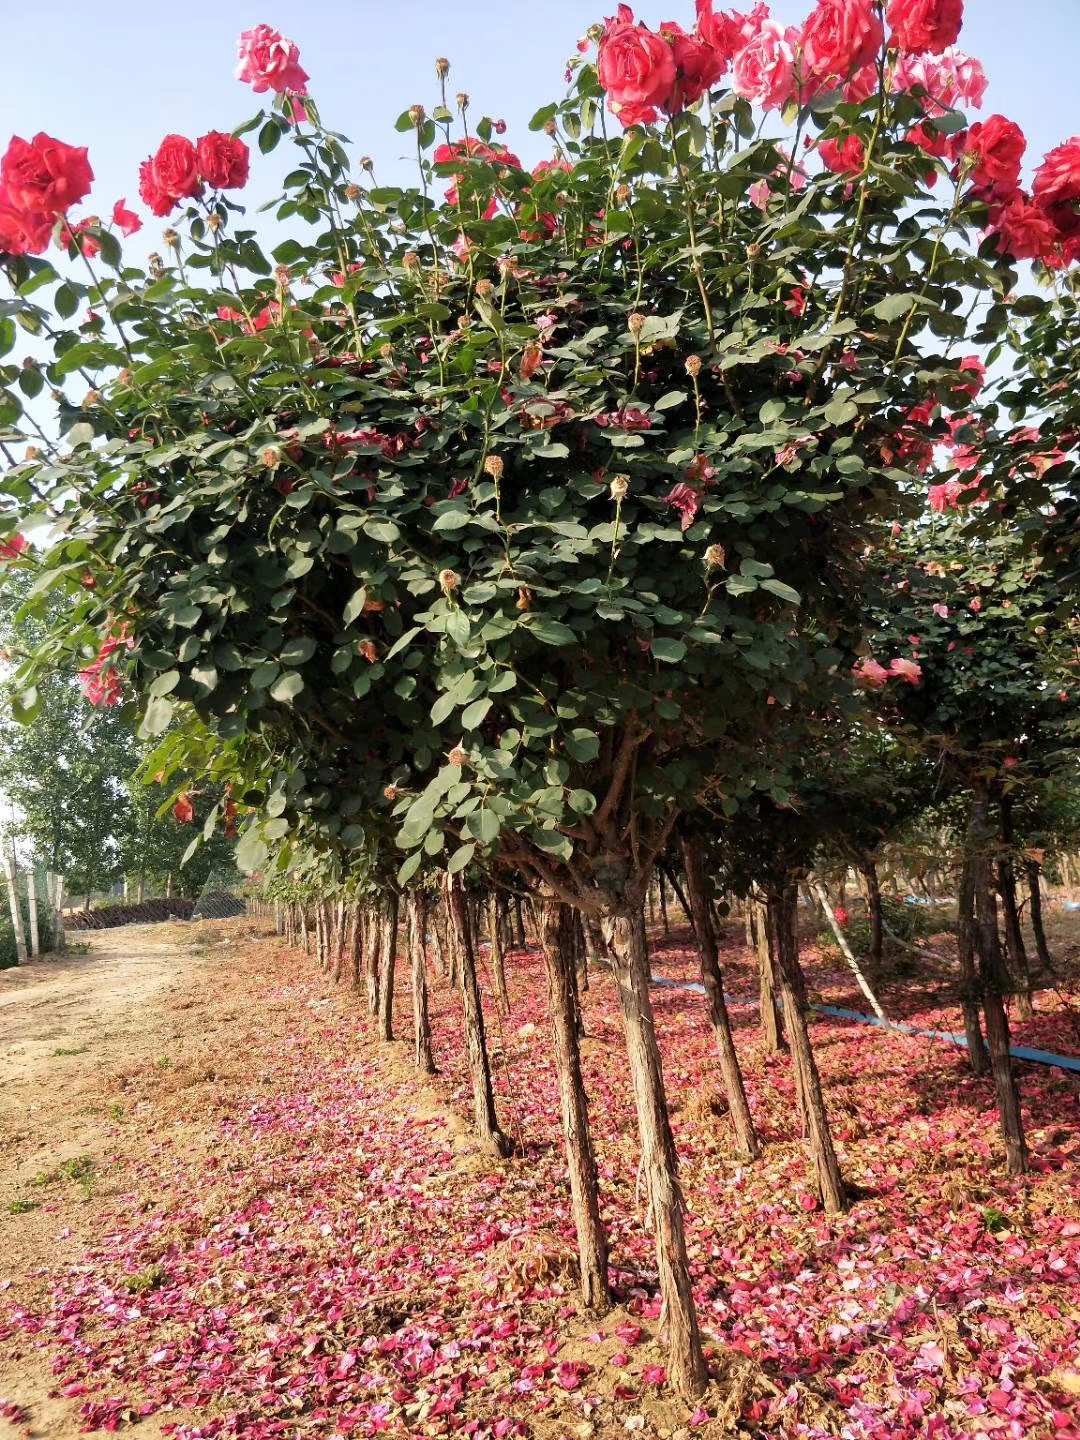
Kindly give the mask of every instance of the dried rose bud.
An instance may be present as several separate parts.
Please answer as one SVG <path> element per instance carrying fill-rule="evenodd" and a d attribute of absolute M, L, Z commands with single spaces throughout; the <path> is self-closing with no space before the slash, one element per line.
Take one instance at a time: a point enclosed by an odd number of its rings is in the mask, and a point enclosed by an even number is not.
<path fill-rule="evenodd" d="M 413 251 L 407 251 L 402 258 L 402 266 L 405 271 L 412 271 L 418 269 L 420 264 L 420 258 L 417 252 Z"/>
<path fill-rule="evenodd" d="M 116 377 L 117 382 L 121 384 L 127 384 L 133 379 L 133 373 L 130 368 L 124 367 L 118 373 Z"/>
<path fill-rule="evenodd" d="M 761 246 L 755 242 L 747 246 L 747 257 L 749 261 L 754 262 L 760 258 L 762 251 Z"/>
<path fill-rule="evenodd" d="M 282 453 L 279 447 L 275 445 L 267 445 L 261 452 L 260 458 L 263 466 L 269 469 L 275 469 L 280 465 L 282 458 Z"/>
<path fill-rule="evenodd" d="M 397 787 L 391 784 L 384 788 L 384 797 L 389 801 L 394 802 L 400 793 Z"/>
<path fill-rule="evenodd" d="M 440 586 L 445 594 L 449 594 L 459 587 L 460 582 L 460 578 L 454 570 L 450 569 L 443 569 L 439 574 L 438 578 Z"/>
<path fill-rule="evenodd" d="M 469 107 L 469 97 L 467 93 L 463 92 L 459 92 L 455 98 L 455 102 L 459 111 L 463 113 Z"/>
<path fill-rule="evenodd" d="M 690 355 L 685 362 L 685 369 L 688 375 L 692 378 L 696 378 L 700 373 L 702 366 L 701 358 L 695 355 Z"/>
<path fill-rule="evenodd" d="M 223 223 L 222 217 L 216 211 L 210 213 L 207 219 L 207 224 L 212 233 L 220 229 Z"/>
<path fill-rule="evenodd" d="M 504 463 L 501 457 L 495 454 L 486 456 L 483 465 L 483 472 L 488 475 L 497 483 L 501 480 L 504 468 Z"/>
<path fill-rule="evenodd" d="M 625 498 L 628 493 L 629 487 L 629 478 L 625 475 L 615 475 L 610 482 L 610 495 L 613 500 L 620 503 Z"/>
<path fill-rule="evenodd" d="M 551 137 L 555 136 L 557 133 L 557 123 L 553 120 L 549 120 L 544 124 L 543 129 L 544 133 Z"/>
<path fill-rule="evenodd" d="M 366 155 L 361 158 L 359 162 L 361 169 L 368 173 L 373 172 L 374 168 L 374 163 L 372 157 Z"/>
<path fill-rule="evenodd" d="M 82 409 L 87 410 L 97 404 L 100 398 L 99 392 L 95 390 L 91 389 L 86 394 L 82 402 Z"/>
<path fill-rule="evenodd" d="M 440 82 L 446 79 L 450 69 L 450 61 L 444 57 L 436 58 L 435 65 L 435 73 Z"/>
<path fill-rule="evenodd" d="M 26 445 L 24 457 L 27 461 L 35 461 L 41 458 L 42 451 L 35 445 Z"/>
<path fill-rule="evenodd" d="M 283 288 L 287 288 L 291 281 L 291 273 L 288 267 L 284 265 L 278 265 L 275 270 L 275 276 L 277 284 Z"/>
<path fill-rule="evenodd" d="M 151 275 L 155 278 L 160 278 L 163 272 L 163 261 L 161 256 L 155 252 L 151 252 L 148 257 L 148 264 Z"/>
<path fill-rule="evenodd" d="M 358 653 L 364 657 L 370 663 L 374 663 L 377 658 L 377 649 L 374 641 L 370 639 L 366 639 L 358 643 L 357 648 Z"/>
<path fill-rule="evenodd" d="M 494 283 L 489 279 L 485 278 L 478 281 L 476 287 L 477 294 L 482 297 L 488 297 L 494 293 Z"/>
<path fill-rule="evenodd" d="M 391 342 L 385 342 L 380 348 L 379 353 L 381 358 L 388 359 L 392 357 L 393 353 L 393 348 Z"/>
<path fill-rule="evenodd" d="M 459 745 L 457 745 L 450 750 L 447 756 L 448 763 L 459 768 L 464 767 L 468 761 L 468 754 L 466 750 Z"/>
<path fill-rule="evenodd" d="M 168 228 L 161 233 L 165 244 L 171 248 L 179 247 L 180 239 L 178 232 L 174 229 Z"/>
<path fill-rule="evenodd" d="M 704 562 L 707 569 L 724 568 L 726 561 L 726 550 L 721 544 L 712 544 L 705 549 Z"/>
<path fill-rule="evenodd" d="M 520 587 L 518 593 L 516 604 L 516 609 L 523 611 L 531 609 L 533 602 L 533 592 L 527 587 Z"/>
<path fill-rule="evenodd" d="M 615 194 L 616 201 L 620 204 L 625 204 L 630 197 L 631 193 L 631 189 L 628 185 L 624 184 L 617 187 Z"/>
<path fill-rule="evenodd" d="M 345 198 L 352 202 L 358 200 L 363 192 L 360 187 L 354 184 L 348 184 L 345 189 Z"/>
<path fill-rule="evenodd" d="M 415 104 L 409 108 L 408 114 L 411 122 L 415 128 L 419 128 L 426 118 L 426 113 L 423 105 Z"/>
<path fill-rule="evenodd" d="M 639 312 L 632 312 L 628 318 L 628 328 L 631 334 L 636 338 L 642 333 L 645 325 L 645 316 Z"/>

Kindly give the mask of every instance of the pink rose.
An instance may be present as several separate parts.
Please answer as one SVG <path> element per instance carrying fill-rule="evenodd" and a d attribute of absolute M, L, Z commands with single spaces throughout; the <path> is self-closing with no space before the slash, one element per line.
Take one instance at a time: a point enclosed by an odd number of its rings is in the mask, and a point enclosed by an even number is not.
<path fill-rule="evenodd" d="M 244 141 L 221 132 L 210 132 L 198 140 L 196 149 L 198 173 L 213 189 L 240 188 L 247 182 L 249 170 L 249 150 Z"/>
<path fill-rule="evenodd" d="M 0 559 L 6 560 L 15 559 L 28 548 L 28 543 L 22 534 L 16 533 L 0 542 Z"/>
<path fill-rule="evenodd" d="M 112 221 L 125 237 L 131 236 L 142 228 L 142 221 L 138 215 L 126 208 L 125 201 L 123 197 L 114 204 L 112 215 Z"/>
<path fill-rule="evenodd" d="M 780 109 L 795 95 L 796 85 L 794 69 L 795 47 L 799 32 L 792 27 L 785 28 L 775 21 L 766 18 L 755 35 L 734 58 L 731 87 L 733 92 L 761 105 L 766 109 Z"/>
<path fill-rule="evenodd" d="M 852 673 L 858 685 L 865 689 L 884 689 L 890 673 L 871 657 L 865 657 L 852 667 Z"/>
<path fill-rule="evenodd" d="M 762 21 L 768 18 L 769 11 L 767 3 L 758 3 L 749 14 L 714 12 L 712 0 L 696 0 L 697 30 L 704 41 L 709 44 L 723 61 L 725 69 L 736 53 L 744 47 L 757 31 Z"/>
<path fill-rule="evenodd" d="M 1018 185 L 1022 159 L 1026 146 L 1026 138 L 1018 125 L 996 113 L 983 122 L 977 122 L 971 126 L 964 140 L 963 154 L 973 160 L 972 179 L 980 191 L 987 193 L 1013 193 Z"/>
<path fill-rule="evenodd" d="M 261 24 L 242 33 L 238 41 L 238 64 L 235 71 L 236 78 L 251 85 L 256 94 L 270 90 L 305 95 L 309 77 L 299 64 L 299 50 L 295 43 L 268 25 Z"/>
<path fill-rule="evenodd" d="M 825 168 L 837 174 L 854 173 L 862 169 L 865 158 L 865 146 L 858 134 L 849 134 L 842 141 L 836 138 L 820 141 L 816 148 L 819 156 Z"/>
<path fill-rule="evenodd" d="M 965 104 L 979 109 L 988 81 L 981 63 L 954 47 L 949 47 L 939 55 L 903 53 L 898 57 L 891 75 L 890 88 L 898 93 L 921 88 L 933 103 L 928 108 L 929 113 L 934 114 Z"/>
<path fill-rule="evenodd" d="M 961 29 L 963 17 L 963 0 L 890 0 L 886 14 L 887 21 L 893 32 L 893 37 L 900 50 L 915 52 L 927 51 L 938 54 L 956 42 Z"/>
<path fill-rule="evenodd" d="M 94 180 L 85 147 L 73 147 L 40 132 L 29 142 L 14 136 L 0 162 L 0 187 L 7 205 L 30 214 L 53 217 L 84 198 Z"/>
<path fill-rule="evenodd" d="M 1052 221 L 1061 238 L 1072 238 L 1080 233 L 1080 135 L 1073 137 L 1049 152 L 1035 174 L 1033 188 L 1034 200 Z"/>
<path fill-rule="evenodd" d="M 656 118 L 657 112 L 671 103 L 675 89 L 677 74 L 673 48 L 667 39 L 634 22 L 629 5 L 620 4 L 617 17 L 608 20 L 599 44 L 598 75 L 601 86 L 607 92 L 609 106 L 623 124 L 648 123 Z"/>
<path fill-rule="evenodd" d="M 829 81 L 842 81 L 870 64 L 876 57 L 884 39 L 883 27 L 872 7 L 871 0 L 821 0 L 805 22 L 801 35 L 801 75 L 803 80 L 820 89 Z"/>
<path fill-rule="evenodd" d="M 0 254 L 10 255 L 39 254 L 48 247 L 54 224 L 52 216 L 26 212 L 8 203 L 4 190 L 0 187 Z"/>

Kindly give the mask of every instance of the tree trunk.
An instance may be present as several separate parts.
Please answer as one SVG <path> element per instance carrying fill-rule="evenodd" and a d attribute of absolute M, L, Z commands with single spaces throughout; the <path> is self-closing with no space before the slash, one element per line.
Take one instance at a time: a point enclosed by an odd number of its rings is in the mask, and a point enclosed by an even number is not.
<path fill-rule="evenodd" d="M 369 1016 L 377 1017 L 380 1010 L 380 979 L 382 931 L 377 910 L 368 905 L 364 913 L 365 953 L 364 959 L 367 1005 Z"/>
<path fill-rule="evenodd" d="M 986 1075 L 990 1068 L 990 1060 L 980 1023 L 980 1005 L 981 991 L 976 964 L 975 883 L 975 863 L 971 850 L 972 838 L 969 824 L 958 896 L 958 956 L 960 975 L 960 995 L 969 1063 L 974 1075 Z"/>
<path fill-rule="evenodd" d="M 658 869 L 656 875 L 657 889 L 661 919 L 664 936 L 668 936 L 670 932 L 665 882 L 663 872 Z"/>
<path fill-rule="evenodd" d="M 868 960 L 872 966 L 881 966 L 884 954 L 884 940 L 883 911 L 879 879 L 876 864 L 872 859 L 866 859 L 861 868 L 865 884 L 868 916 L 870 924 L 870 944 Z"/>
<path fill-rule="evenodd" d="M 684 913 L 686 923 L 692 927 L 693 923 L 692 908 L 688 897 L 684 892 L 674 871 L 670 866 L 664 865 L 663 872 L 671 889 Z"/>
<path fill-rule="evenodd" d="M 797 1074 L 807 1133 L 815 1166 L 820 1197 L 827 1213 L 840 1213 L 846 1206 L 845 1189 L 833 1143 L 819 1075 L 807 1027 L 805 983 L 798 954 L 796 889 L 789 885 L 782 894 L 770 893 L 767 900 L 770 926 L 775 941 L 776 963 L 782 996 L 785 1026 Z"/>
<path fill-rule="evenodd" d="M 1012 856 L 1013 832 L 1011 799 L 1003 796 L 999 803 L 1001 834 L 1004 851 L 998 865 L 997 884 L 1002 904 L 1005 946 L 1017 1004 L 1017 1018 L 1024 1020 L 1032 1018 L 1033 1012 L 1030 972 L 1017 903 L 1015 871 Z"/>
<path fill-rule="evenodd" d="M 510 1005 L 506 982 L 503 950 L 499 922 L 499 911 L 497 895 L 493 890 L 488 901 L 488 921 L 491 965 L 499 1008 L 503 1016 L 509 1015 Z"/>
<path fill-rule="evenodd" d="M 750 1159 L 758 1158 L 760 1149 L 747 1097 L 723 992 L 723 980 L 712 916 L 711 894 L 705 871 L 701 842 L 696 838 L 686 838 L 680 842 L 687 885 L 689 912 L 697 943 L 702 981 L 706 994 L 709 1017 L 717 1047 L 722 1080 L 739 1148 Z"/>
<path fill-rule="evenodd" d="M 1029 896 L 1029 917 L 1036 949 L 1040 970 L 1044 976 L 1053 973 L 1053 961 L 1049 950 L 1045 932 L 1042 906 L 1041 869 L 1036 861 L 1028 860 L 1025 865 L 1025 873 Z"/>
<path fill-rule="evenodd" d="M 386 1043 L 393 1041 L 393 1013 L 396 955 L 399 909 L 399 901 L 397 893 L 391 889 L 386 896 L 381 926 L 382 936 L 382 969 L 379 998 L 379 1038 Z"/>
<path fill-rule="evenodd" d="M 1027 1169 L 1027 1150 L 1023 1127 L 1019 1094 L 1010 1052 L 1010 1034 L 1004 999 L 1009 983 L 997 929 L 997 908 L 993 883 L 987 796 L 978 790 L 973 799 L 969 831 L 974 851 L 976 946 L 980 972 L 987 1041 L 998 1104 L 1000 1124 L 1006 1151 L 1006 1168 L 1010 1175 L 1024 1174 Z"/>
<path fill-rule="evenodd" d="M 359 989 L 361 978 L 361 966 L 363 935 L 360 905 L 354 904 L 350 908 L 350 920 L 348 942 L 347 967 L 349 982 L 352 989 Z"/>
<path fill-rule="evenodd" d="M 640 906 L 623 894 L 607 894 L 603 929 L 610 946 L 635 1097 L 642 1154 L 642 1172 L 653 1227 L 659 1276 L 669 1334 L 669 1376 L 677 1393 L 687 1401 L 702 1393 L 707 1375 L 690 1278 L 683 1223 L 683 1200 L 677 1176 L 677 1157 L 671 1129 L 649 990 L 649 964 L 644 921 Z"/>
<path fill-rule="evenodd" d="M 499 1127 L 495 1105 L 486 1040 L 483 1013 L 470 931 L 465 893 L 458 877 L 447 874 L 444 884 L 453 949 L 458 965 L 467 1044 L 468 1058 L 473 1095 L 474 1123 L 479 1139 L 501 1156 L 508 1156 L 512 1148 L 508 1139 Z"/>
<path fill-rule="evenodd" d="M 759 968 L 759 1000 L 760 1019 L 768 1050 L 774 1054 L 783 1052 L 786 1048 L 779 1009 L 774 957 L 774 943 L 770 936 L 770 923 L 767 903 L 759 894 L 747 898 L 747 924 L 752 944 L 756 950 Z"/>
<path fill-rule="evenodd" d="M 575 931 L 574 938 L 574 947 L 576 970 L 576 983 L 579 994 L 589 990 L 589 946 L 585 924 L 580 911 L 574 910 L 573 915 Z M 579 1021 L 578 1025 L 579 1033 L 583 1033 L 583 1020 L 580 1003 L 578 1009 Z"/>
<path fill-rule="evenodd" d="M 428 1007 L 426 968 L 426 931 L 428 912 L 428 897 L 424 891 L 416 889 L 409 893 L 407 904 L 407 940 L 410 952 L 414 1027 L 414 1060 L 417 1067 L 423 1074 L 434 1075 L 436 1071 L 432 1052 L 431 1031 Z"/>
<path fill-rule="evenodd" d="M 594 1310 L 604 1308 L 610 1300 L 607 1240 L 600 1214 L 598 1175 L 590 1132 L 587 1098 L 582 1077 L 577 1027 L 573 928 L 575 921 L 574 911 L 550 897 L 542 897 L 538 906 L 539 934 L 547 971 L 549 1011 L 553 1029 L 554 1048 L 574 1221 L 577 1232 L 581 1289 L 585 1305 Z"/>

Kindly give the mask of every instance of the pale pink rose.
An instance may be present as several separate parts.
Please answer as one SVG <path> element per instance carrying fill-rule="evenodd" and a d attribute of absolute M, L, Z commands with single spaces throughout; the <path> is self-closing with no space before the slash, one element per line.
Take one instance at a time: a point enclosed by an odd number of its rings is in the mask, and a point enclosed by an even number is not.
<path fill-rule="evenodd" d="M 890 77 L 890 90 L 904 92 L 920 87 L 933 103 L 927 107 L 931 115 L 948 108 L 966 105 L 980 108 L 987 84 L 987 78 L 980 62 L 954 47 L 950 47 L 940 55 L 925 53 L 914 54 L 900 53 Z"/>
<path fill-rule="evenodd" d="M 795 49 L 799 32 L 795 27 L 784 27 L 772 19 L 764 19 L 755 35 L 734 58 L 731 86 L 733 92 L 768 109 L 780 109 L 795 96 Z"/>
<path fill-rule="evenodd" d="M 932 608 L 934 614 L 941 619 L 948 619 L 949 615 L 949 608 L 946 604 L 940 603 L 935 603 Z"/>
<path fill-rule="evenodd" d="M 915 661 L 899 657 L 892 660 L 889 667 L 889 675 L 902 678 L 911 684 L 918 684 L 921 679 L 922 673 L 921 666 Z"/>
<path fill-rule="evenodd" d="M 256 94 L 271 90 L 280 93 L 306 94 L 308 75 L 299 64 L 299 50 L 295 43 L 268 25 L 262 24 L 241 33 L 238 42 L 238 64 L 235 71 L 236 78 L 251 85 Z"/>
<path fill-rule="evenodd" d="M 884 689 L 890 672 L 869 656 L 859 661 L 852 669 L 852 673 L 858 685 L 865 689 Z"/>

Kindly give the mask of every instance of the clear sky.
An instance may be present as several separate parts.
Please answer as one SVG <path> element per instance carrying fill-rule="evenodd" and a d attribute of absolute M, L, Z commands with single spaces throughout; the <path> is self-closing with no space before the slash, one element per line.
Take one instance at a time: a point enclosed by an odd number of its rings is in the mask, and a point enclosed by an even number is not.
<path fill-rule="evenodd" d="M 296 40 L 324 121 L 375 158 L 380 180 L 408 181 L 414 172 L 399 163 L 409 147 L 392 122 L 411 103 L 435 104 L 434 59 L 444 55 L 451 60 L 450 92 L 469 91 L 473 119 L 484 113 L 508 121 L 506 141 L 528 163 L 546 154 L 544 138 L 527 134 L 527 119 L 538 107 L 562 94 L 565 60 L 588 25 L 616 7 L 614 0 L 517 0 L 237 0 L 185 0 L 171 6 L 129 0 L 0 0 L 6 63 L 0 95 L 0 149 L 11 133 L 47 132 L 71 144 L 87 144 L 97 180 L 86 209 L 107 214 L 118 196 L 136 201 L 138 164 L 169 131 L 196 137 L 210 129 L 230 130 L 257 112 L 258 100 L 232 76 L 236 37 L 242 29 L 265 20 Z M 1029 162 L 1080 130 L 1080 93 L 1075 80 L 1080 44 L 1080 0 L 968 0 L 961 47 L 981 59 L 991 80 L 982 114 L 1000 112 L 1020 123 L 1029 138 Z M 641 0 L 638 17 L 654 25 L 667 18 L 691 25 L 694 0 Z M 249 194 L 256 201 L 271 195 L 276 166 L 255 156 Z M 778 0 L 773 11 L 789 23 L 803 20 L 812 0 Z"/>

